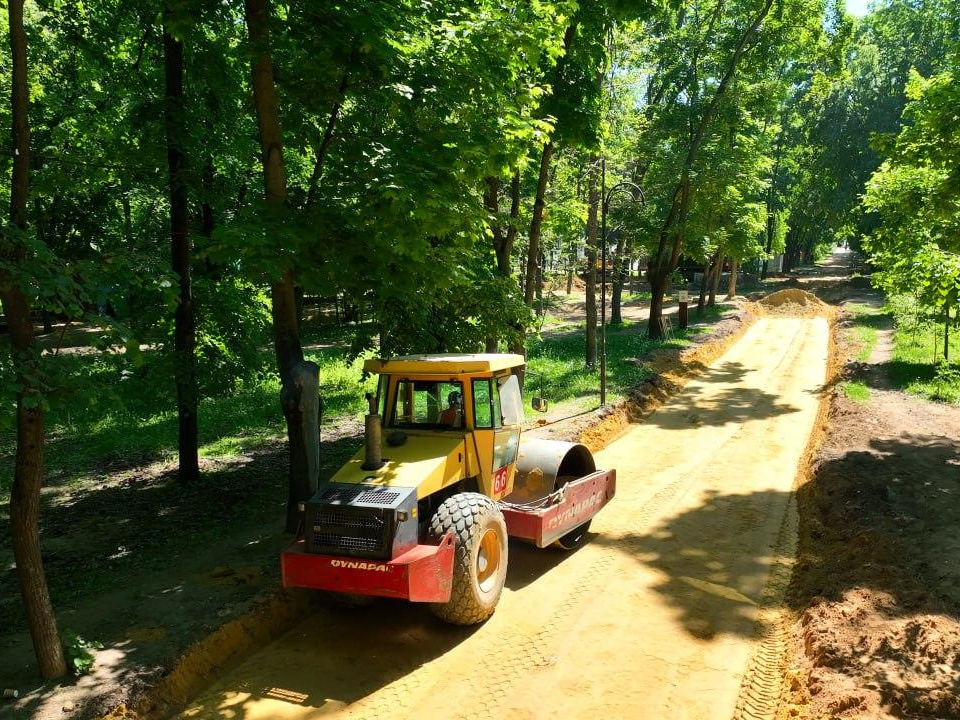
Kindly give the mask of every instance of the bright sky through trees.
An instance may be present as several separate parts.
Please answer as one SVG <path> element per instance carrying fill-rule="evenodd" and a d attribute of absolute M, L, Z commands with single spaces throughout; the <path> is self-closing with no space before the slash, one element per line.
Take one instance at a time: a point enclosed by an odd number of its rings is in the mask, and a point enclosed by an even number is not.
<path fill-rule="evenodd" d="M 846 6 L 847 12 L 854 16 L 861 17 L 865 15 L 867 11 L 868 0 L 846 0 Z"/>

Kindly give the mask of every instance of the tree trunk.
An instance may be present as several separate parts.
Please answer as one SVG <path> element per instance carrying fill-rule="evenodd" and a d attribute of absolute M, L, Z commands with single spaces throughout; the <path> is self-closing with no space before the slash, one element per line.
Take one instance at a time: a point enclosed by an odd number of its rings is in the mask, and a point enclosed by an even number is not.
<path fill-rule="evenodd" d="M 286 269 L 271 284 L 273 329 L 276 355 L 281 382 L 281 401 L 286 421 L 289 446 L 289 481 L 286 530 L 295 533 L 299 520 L 298 503 L 306 499 L 309 492 L 308 458 L 304 429 L 304 416 L 298 401 L 294 370 L 303 364 L 303 354 L 298 329 L 295 292 L 295 275 L 291 269 Z M 269 37 L 269 0 L 245 0 L 245 16 L 252 52 L 252 85 L 261 145 L 266 200 L 271 206 L 280 207 L 286 203 L 287 188 Z"/>
<path fill-rule="evenodd" d="M 572 294 L 573 280 L 575 268 L 575 256 L 571 256 L 569 259 L 566 288 L 566 294 L 568 295 Z"/>
<path fill-rule="evenodd" d="M 499 221 L 499 204 L 500 180 L 494 177 L 487 177 L 484 195 L 485 207 L 490 215 L 490 220 L 498 273 L 506 278 L 512 277 L 511 256 L 517 232 L 517 222 L 520 206 L 520 177 L 518 169 L 512 177 L 510 189 L 511 205 L 510 210 L 509 223 L 505 231 Z M 499 338 L 493 337 L 487 337 L 485 346 L 487 352 L 496 352 L 499 346 Z"/>
<path fill-rule="evenodd" d="M 545 310 L 543 300 L 543 292 L 545 261 L 545 254 L 541 251 L 538 261 L 536 270 L 537 274 L 535 286 L 535 296 L 536 312 L 538 316 L 543 317 Z"/>
<path fill-rule="evenodd" d="M 761 272 L 760 276 L 761 280 L 766 278 L 768 274 L 767 264 L 771 258 L 769 257 L 772 252 L 773 239 L 775 227 L 775 218 L 772 207 L 771 200 L 768 195 L 766 208 L 767 212 L 766 221 L 766 257 L 761 264 Z"/>
<path fill-rule="evenodd" d="M 719 281 L 721 275 L 724 262 L 724 256 L 720 253 L 717 258 L 711 279 L 709 298 L 708 302 L 708 306 L 713 307 L 716 305 L 716 297 Z"/>
<path fill-rule="evenodd" d="M 315 154 L 314 166 L 308 184 L 308 190 L 304 207 L 309 210 L 315 202 L 316 195 L 323 172 L 323 165 L 325 158 L 333 139 L 335 127 L 348 89 L 350 73 L 350 66 L 355 58 L 352 51 L 351 56 L 338 84 L 337 97 L 333 105 L 320 145 Z"/>
<path fill-rule="evenodd" d="M 944 361 L 949 363 L 949 352 L 950 330 L 949 326 L 950 320 L 950 312 L 949 305 L 945 305 L 944 333 Z"/>
<path fill-rule="evenodd" d="M 164 11 L 165 26 L 163 32 L 165 87 L 165 127 L 169 180 L 171 244 L 171 265 L 179 280 L 179 294 L 174 316 L 174 360 L 178 415 L 178 437 L 179 481 L 184 482 L 195 482 L 199 476 L 198 447 L 198 396 L 195 367 L 195 324 L 191 277 L 191 250 L 189 234 L 189 216 L 186 177 L 187 164 L 183 144 L 186 134 L 184 124 L 183 45 L 169 33 L 170 11 L 167 7 Z"/>
<path fill-rule="evenodd" d="M 506 277 L 512 277 L 512 272 L 510 262 L 511 255 L 519 230 L 519 220 L 521 193 L 521 178 L 519 168 L 513 174 L 510 191 L 511 203 L 509 222 L 502 251 L 497 254 L 499 271 Z M 510 352 L 526 358 L 526 350 L 524 340 L 524 328 L 516 326 L 516 336 L 509 344 L 508 348 Z M 521 387 L 523 387 L 525 376 L 524 367 L 513 370 Z"/>
<path fill-rule="evenodd" d="M 611 303 L 611 324 L 622 325 L 622 298 L 624 286 L 629 276 L 629 258 L 631 251 L 631 242 L 622 235 L 618 244 L 617 251 L 615 255 Z"/>
<path fill-rule="evenodd" d="M 598 156 L 592 155 L 590 159 L 590 167 L 588 175 L 588 211 L 585 248 L 587 265 L 585 295 L 585 313 L 586 317 L 585 340 L 585 362 L 588 367 L 595 366 L 597 358 L 597 319 L 598 315 L 597 296 L 597 256 L 598 218 L 600 199 L 599 169 L 600 161 Z"/>
<path fill-rule="evenodd" d="M 704 265 L 703 272 L 700 285 L 697 309 L 698 314 L 700 314 L 705 310 L 707 289 L 712 271 L 715 256 L 711 256 Z"/>
<path fill-rule="evenodd" d="M 10 518 L 13 552 L 27 621 L 40 673 L 44 679 L 58 678 L 66 673 L 66 666 L 42 562 L 38 530 L 41 483 L 43 479 L 44 412 L 42 403 L 39 361 L 39 353 L 36 347 L 28 295 L 16 284 L 7 271 L 0 269 L 0 300 L 9 330 L 17 389 L 17 441 L 10 504 Z M 10 217 L 12 225 L 26 230 L 26 212 L 29 189 L 30 138 L 28 116 L 29 99 L 26 37 L 23 22 L 24 0 L 8 0 L 9 31 L 12 55 L 12 165 Z M 13 250 L 4 251 L 2 259 L 15 264 L 22 258 L 23 250 L 15 245 Z"/>
<path fill-rule="evenodd" d="M 651 299 L 650 322 L 654 322 L 654 318 L 656 318 L 655 325 L 648 325 L 648 335 L 653 339 L 661 339 L 663 336 L 662 317 L 663 307 L 663 298 L 669 282 L 669 274 L 664 274 L 648 271 L 648 274 L 651 287 Z"/>
<path fill-rule="evenodd" d="M 545 196 L 554 146 L 552 142 L 547 142 L 543 148 L 529 234 L 529 241 L 524 291 L 524 302 L 529 306 L 533 305 L 536 293 L 536 282 L 539 276 L 540 244 L 543 217 L 545 205 Z"/>
<path fill-rule="evenodd" d="M 512 251 L 519 229 L 519 217 L 521 193 L 521 182 L 520 171 L 516 169 L 511 181 L 511 205 L 509 222 L 502 250 L 497 253 L 498 267 L 501 273 L 506 277 L 510 277 L 512 273 L 510 262 Z"/>
<path fill-rule="evenodd" d="M 727 299 L 731 299 L 735 298 L 736 294 L 738 267 L 738 263 L 737 259 L 732 259 L 730 276 L 728 282 L 728 288 Z"/>
<path fill-rule="evenodd" d="M 505 241 L 503 229 L 500 223 L 499 208 L 500 180 L 495 177 L 487 177 L 485 182 L 484 197 L 485 207 L 489 215 L 488 221 L 490 225 L 498 270 L 502 275 L 501 260 L 502 248 Z M 485 341 L 485 351 L 489 353 L 496 353 L 500 344 L 497 335 L 488 335 Z M 507 256 L 507 269 L 506 276 L 509 276 L 509 256 Z"/>

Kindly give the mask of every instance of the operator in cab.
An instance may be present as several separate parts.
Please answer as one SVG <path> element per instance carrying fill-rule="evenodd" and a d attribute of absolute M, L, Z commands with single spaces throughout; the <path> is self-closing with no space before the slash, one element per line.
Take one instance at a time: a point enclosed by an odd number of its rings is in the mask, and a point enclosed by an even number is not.
<path fill-rule="evenodd" d="M 461 426 L 462 410 L 462 399 L 460 393 L 456 391 L 453 391 L 448 394 L 448 407 L 440 413 L 438 420 L 439 424 L 455 428 Z"/>

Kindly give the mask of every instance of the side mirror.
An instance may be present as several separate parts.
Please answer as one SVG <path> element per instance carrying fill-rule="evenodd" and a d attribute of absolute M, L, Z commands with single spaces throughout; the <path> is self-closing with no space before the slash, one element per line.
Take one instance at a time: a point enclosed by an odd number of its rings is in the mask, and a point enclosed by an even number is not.
<path fill-rule="evenodd" d="M 548 408 L 548 401 L 541 397 L 533 397 L 531 405 L 533 410 L 537 412 L 543 413 L 547 412 Z"/>

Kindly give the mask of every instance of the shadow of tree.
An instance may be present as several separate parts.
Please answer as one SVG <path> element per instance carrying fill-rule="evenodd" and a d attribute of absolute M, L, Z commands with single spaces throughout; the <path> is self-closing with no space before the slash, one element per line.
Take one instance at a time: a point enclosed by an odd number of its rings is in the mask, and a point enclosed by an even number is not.
<path fill-rule="evenodd" d="M 800 511 L 801 554 L 784 601 L 803 616 L 805 651 L 817 675 L 818 669 L 849 674 L 850 706 L 869 711 L 868 695 L 873 692 L 880 706 L 893 707 L 905 716 L 960 718 L 960 532 L 960 441 L 947 437 L 908 435 L 871 441 L 870 451 L 852 451 L 825 460 L 795 497 Z M 648 532 L 596 536 L 592 539 L 632 558 L 637 564 L 657 571 L 652 587 L 674 611 L 678 626 L 695 638 L 707 639 L 726 634 L 753 637 L 762 630 L 760 608 L 773 565 L 793 560 L 791 542 L 775 543 L 792 494 L 770 490 L 741 494 L 705 491 L 696 505 L 665 519 Z"/>
<path fill-rule="evenodd" d="M 897 717 L 960 718 L 960 533 L 960 441 L 936 435 L 903 433 L 897 436 L 870 439 L 869 447 L 826 458 L 817 468 L 814 477 L 797 491 L 800 511 L 800 554 L 789 596 L 792 607 L 801 612 L 811 692 L 818 694 L 820 682 L 835 675 L 846 676 L 839 700 L 851 710 L 869 714 L 881 706 Z M 836 680 L 826 696 L 837 697 Z"/>
<path fill-rule="evenodd" d="M 335 712 L 389 686 L 458 646 L 476 632 L 480 626 L 460 627 L 447 625 L 432 616 L 422 605 L 390 600 L 380 600 L 371 606 L 359 608 L 322 607 L 282 638 L 283 648 L 273 656 L 270 648 L 258 656 L 263 662 L 223 692 L 214 691 L 218 699 L 216 706 L 190 715 L 198 720 L 213 718 L 247 718 L 249 708 L 265 699 L 314 710 L 307 717 Z M 396 710 L 397 696 L 387 692 L 378 705 L 369 709 L 369 717 L 388 717 Z M 405 692 L 401 683 L 394 693 Z"/>
<path fill-rule="evenodd" d="M 790 549 L 773 547 L 791 494 L 772 490 L 743 494 L 727 494 L 707 490 L 698 506 L 665 519 L 647 533 L 607 537 L 598 535 L 594 540 L 631 557 L 638 563 L 658 571 L 659 581 L 652 586 L 675 609 L 678 625 L 695 638 L 709 639 L 723 633 L 751 637 L 756 634 L 757 613 L 771 568 L 776 563 L 788 560 Z M 753 548 L 763 548 L 764 552 L 756 552 Z"/>
<path fill-rule="evenodd" d="M 666 429 L 688 428 L 694 425 L 718 426 L 741 423 L 748 420 L 764 419 L 799 411 L 794 406 L 779 401 L 776 395 L 757 388 L 732 387 L 728 390 L 712 394 L 709 400 L 692 396 L 695 401 L 685 402 L 682 407 L 663 407 L 645 421 Z M 709 367 L 700 366 L 698 382 L 707 387 L 726 384 L 738 384 L 751 371 L 740 363 L 728 361 Z"/>
<path fill-rule="evenodd" d="M 820 463 L 813 479 L 798 490 L 798 500 L 801 511 L 801 532 L 808 544 L 835 544 L 835 553 L 804 556 L 798 568 L 811 593 L 831 599 L 840 599 L 847 588 L 871 578 L 873 586 L 889 593 L 891 581 L 902 582 L 914 576 L 922 598 L 936 598 L 955 612 L 960 611 L 960 537 L 955 530 L 960 524 L 960 443 L 954 439 L 925 435 L 904 435 L 897 438 L 872 439 L 869 450 L 852 451 Z M 913 606 L 919 599 L 909 592 L 904 605 Z"/>

